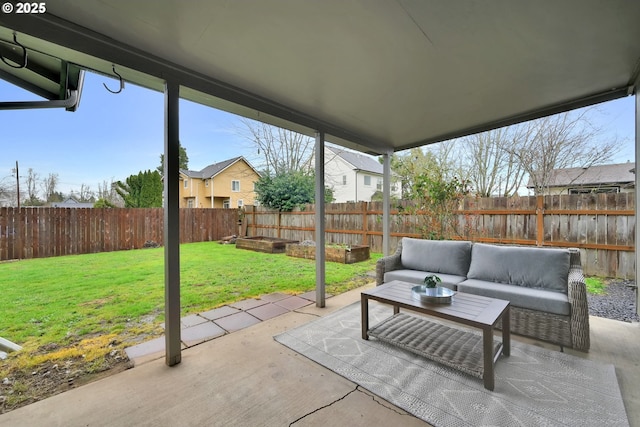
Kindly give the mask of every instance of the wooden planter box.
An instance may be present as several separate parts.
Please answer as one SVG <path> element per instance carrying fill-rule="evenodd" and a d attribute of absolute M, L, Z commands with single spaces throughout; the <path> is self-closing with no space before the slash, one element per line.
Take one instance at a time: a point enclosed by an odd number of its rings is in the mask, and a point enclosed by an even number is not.
<path fill-rule="evenodd" d="M 236 241 L 236 248 L 268 253 L 284 253 L 287 244 L 298 243 L 298 241 L 262 236 L 256 236 L 254 237 L 248 237 L 238 238 Z"/>
<path fill-rule="evenodd" d="M 366 260 L 370 258 L 370 250 L 369 246 L 361 246 L 357 245 L 346 248 L 335 246 L 325 246 L 325 260 L 328 261 L 349 264 Z M 298 257 L 308 259 L 315 259 L 315 246 L 302 245 L 295 243 L 295 244 L 286 244 L 286 254 L 289 256 Z"/>

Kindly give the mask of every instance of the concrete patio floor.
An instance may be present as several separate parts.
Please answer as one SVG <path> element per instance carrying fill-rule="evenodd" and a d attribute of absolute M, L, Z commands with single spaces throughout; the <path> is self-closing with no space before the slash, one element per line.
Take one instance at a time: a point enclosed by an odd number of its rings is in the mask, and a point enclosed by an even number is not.
<path fill-rule="evenodd" d="M 376 426 L 381 425 L 424 426 L 428 425 L 345 379 L 276 342 L 272 336 L 323 316 L 359 300 L 361 290 L 370 286 L 326 299 L 326 308 L 320 309 L 311 304 L 256 322 L 252 325 L 198 344 L 185 349 L 182 354 L 182 363 L 172 368 L 165 366 L 163 353 L 142 351 L 134 358 L 137 364 L 134 368 L 13 411 L 0 416 L 0 427 L 39 426 L 211 426 Z M 591 351 L 587 354 L 567 350 L 570 354 L 596 361 L 614 364 L 631 426 L 640 427 L 640 325 L 591 317 Z M 518 340 L 550 348 L 554 347 L 513 336 Z M 190 318 L 197 325 L 212 321 Z"/>

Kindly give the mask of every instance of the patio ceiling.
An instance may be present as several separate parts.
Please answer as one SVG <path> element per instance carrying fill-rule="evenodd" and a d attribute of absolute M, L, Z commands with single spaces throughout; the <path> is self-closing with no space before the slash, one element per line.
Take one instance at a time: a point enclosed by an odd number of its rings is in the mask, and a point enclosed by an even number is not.
<path fill-rule="evenodd" d="M 200 1 L 58 0 L 46 4 L 47 14 L 0 14 L 0 39 L 10 42 L 15 30 L 24 46 L 81 66 L 112 75 L 112 63 L 126 80 L 161 91 L 166 78 L 182 85 L 181 97 L 308 134 L 323 130 L 328 141 L 375 154 L 406 149 L 632 94 L 638 78 L 640 54 L 640 2 L 630 0 L 528 1 L 350 0 L 299 1 L 269 0 L 237 1 L 217 0 Z"/>

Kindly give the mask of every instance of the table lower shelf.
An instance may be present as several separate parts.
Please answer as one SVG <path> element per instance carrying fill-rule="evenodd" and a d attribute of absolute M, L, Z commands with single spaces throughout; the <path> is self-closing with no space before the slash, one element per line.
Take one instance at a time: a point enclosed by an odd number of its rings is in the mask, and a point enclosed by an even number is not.
<path fill-rule="evenodd" d="M 484 365 L 483 352 L 483 339 L 481 334 L 471 332 L 403 313 L 398 313 L 380 323 L 369 330 L 368 335 L 439 363 L 481 379 L 483 378 Z M 502 343 L 494 338 L 494 355 L 498 355 L 502 349 Z"/>

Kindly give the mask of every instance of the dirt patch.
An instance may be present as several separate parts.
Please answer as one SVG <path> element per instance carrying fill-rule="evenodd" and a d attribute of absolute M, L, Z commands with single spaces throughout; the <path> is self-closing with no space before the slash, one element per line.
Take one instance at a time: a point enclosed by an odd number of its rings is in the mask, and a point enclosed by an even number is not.
<path fill-rule="evenodd" d="M 113 349 L 99 361 L 95 360 L 89 361 L 82 357 L 77 357 L 65 360 L 53 361 L 47 361 L 35 366 L 19 368 L 14 368 L 7 372 L 5 371 L 0 381 L 0 414 L 7 412 L 66 391 L 113 374 L 121 372 L 133 366 L 122 349 Z"/>
<path fill-rule="evenodd" d="M 143 320 L 120 335 L 114 334 L 86 336 L 75 340 L 63 346 L 55 343 L 49 343 L 36 348 L 25 348 L 19 352 L 9 354 L 6 360 L 0 360 L 0 414 L 19 408 L 80 386 L 123 371 L 132 368 L 133 364 L 128 358 L 124 349 L 136 343 L 152 339 L 161 334 L 161 328 Z"/>

